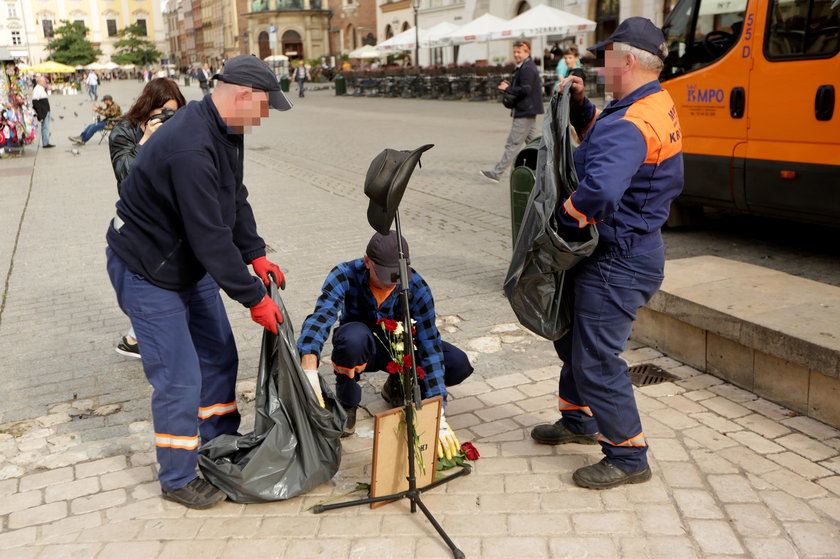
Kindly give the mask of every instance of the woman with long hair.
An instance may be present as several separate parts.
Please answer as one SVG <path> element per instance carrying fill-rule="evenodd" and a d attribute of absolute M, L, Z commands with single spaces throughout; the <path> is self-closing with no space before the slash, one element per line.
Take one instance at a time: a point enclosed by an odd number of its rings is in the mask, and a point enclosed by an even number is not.
<path fill-rule="evenodd" d="M 121 182 L 127 177 L 138 150 L 171 115 L 187 103 L 176 82 L 166 78 L 156 78 L 147 83 L 138 98 L 120 122 L 115 125 L 109 136 L 110 155 L 119 193 Z M 125 356 L 137 358 L 141 357 L 132 326 L 126 335 L 121 339 L 116 348 L 117 352 Z"/>

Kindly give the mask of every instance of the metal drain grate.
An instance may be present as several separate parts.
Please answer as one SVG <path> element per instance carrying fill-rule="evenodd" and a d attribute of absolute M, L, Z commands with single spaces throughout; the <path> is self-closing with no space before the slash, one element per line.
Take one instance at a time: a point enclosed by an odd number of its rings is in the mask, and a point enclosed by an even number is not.
<path fill-rule="evenodd" d="M 679 379 L 680 378 L 667 372 L 658 366 L 651 364 L 640 364 L 629 367 L 629 372 L 632 384 L 639 387 L 648 386 Z"/>

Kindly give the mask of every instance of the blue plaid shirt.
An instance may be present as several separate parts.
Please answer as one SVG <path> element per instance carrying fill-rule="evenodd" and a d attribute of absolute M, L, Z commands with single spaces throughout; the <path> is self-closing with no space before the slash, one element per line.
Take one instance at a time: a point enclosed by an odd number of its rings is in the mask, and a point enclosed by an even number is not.
<path fill-rule="evenodd" d="M 328 275 L 323 285 L 321 294 L 317 300 L 314 312 L 305 319 L 297 344 L 300 355 L 315 354 L 320 358 L 320 353 L 333 325 L 339 319 L 341 323 L 360 322 L 369 326 L 372 332 L 377 332 L 382 327 L 375 324 L 381 318 L 401 320 L 402 316 L 398 285 L 379 307 L 369 287 L 369 274 L 362 257 L 355 260 L 338 264 Z M 416 330 L 415 338 L 417 363 L 425 370 L 425 378 L 419 382 L 425 382 L 426 398 L 440 395 L 446 399 L 441 338 L 435 323 L 435 313 L 433 297 L 430 288 L 419 274 L 412 269 L 409 291 L 410 297 L 410 311 Z"/>

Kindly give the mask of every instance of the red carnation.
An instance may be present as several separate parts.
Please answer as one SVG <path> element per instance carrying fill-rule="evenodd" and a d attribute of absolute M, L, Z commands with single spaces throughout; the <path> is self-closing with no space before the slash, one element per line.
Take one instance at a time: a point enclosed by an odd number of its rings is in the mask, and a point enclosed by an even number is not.
<path fill-rule="evenodd" d="M 479 459 L 480 455 L 478 451 L 474 445 L 470 442 L 466 442 L 461 445 L 461 449 L 465 454 L 468 460 L 474 460 Z"/>
<path fill-rule="evenodd" d="M 388 363 L 386 367 L 386 371 L 391 374 L 401 373 L 402 368 L 399 363 L 395 362 L 396 361 L 392 361 Z"/>
<path fill-rule="evenodd" d="M 376 321 L 376 325 L 380 325 L 385 322 L 385 319 L 383 318 L 381 318 Z"/>
<path fill-rule="evenodd" d="M 403 356 L 402 361 L 404 367 L 411 367 L 412 363 L 411 354 L 407 354 Z"/>
<path fill-rule="evenodd" d="M 390 319 L 384 319 L 384 323 L 386 331 L 395 332 L 397 329 L 398 325 L 397 321 Z"/>
<path fill-rule="evenodd" d="M 416 368 L 418 376 L 420 379 L 424 379 L 425 375 L 425 372 L 422 367 L 419 366 Z"/>

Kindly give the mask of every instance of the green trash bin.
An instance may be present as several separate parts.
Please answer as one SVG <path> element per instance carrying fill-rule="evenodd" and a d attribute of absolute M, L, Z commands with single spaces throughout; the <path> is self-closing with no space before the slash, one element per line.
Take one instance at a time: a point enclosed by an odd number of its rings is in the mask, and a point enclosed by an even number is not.
<path fill-rule="evenodd" d="M 283 75 L 280 79 L 280 83 L 281 89 L 284 92 L 289 92 L 290 86 L 290 81 L 288 76 L 287 75 Z"/>
<path fill-rule="evenodd" d="M 346 80 L 342 74 L 337 74 L 334 79 L 335 89 L 335 93 L 337 96 L 346 95 Z"/>
<path fill-rule="evenodd" d="M 530 195 L 535 183 L 536 175 L 538 149 L 542 138 L 536 138 L 525 146 L 516 156 L 513 163 L 510 178 L 512 238 L 515 245 L 519 230 Z"/>
<path fill-rule="evenodd" d="M 189 75 L 184 75 L 184 85 L 185 87 L 189 87 L 190 85 L 190 79 Z"/>

